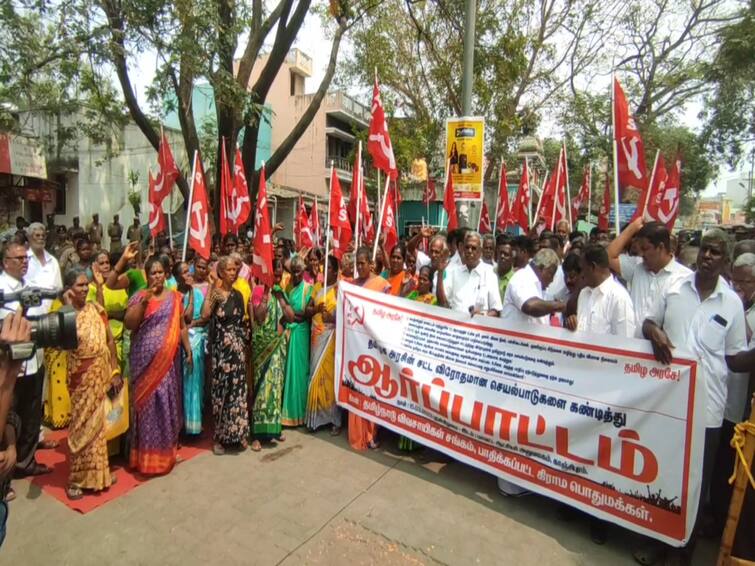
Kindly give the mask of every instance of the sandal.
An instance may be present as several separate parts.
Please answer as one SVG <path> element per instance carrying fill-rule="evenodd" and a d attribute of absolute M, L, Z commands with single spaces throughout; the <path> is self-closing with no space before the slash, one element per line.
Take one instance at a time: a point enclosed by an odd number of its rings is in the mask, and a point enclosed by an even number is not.
<path fill-rule="evenodd" d="M 370 441 L 368 444 L 368 448 L 374 450 L 379 448 L 380 447 L 380 443 L 376 441 Z"/>
<path fill-rule="evenodd" d="M 283 442 L 287 439 L 286 438 L 283 434 L 281 434 L 275 439 L 277 443 L 278 442 Z"/>
<path fill-rule="evenodd" d="M 52 468 L 48 467 L 47 465 L 34 462 L 31 466 L 25 469 L 17 469 L 14 474 L 14 477 L 19 478 L 34 476 L 38 476 L 48 474 L 52 472 Z"/>
<path fill-rule="evenodd" d="M 341 433 L 341 427 L 335 426 L 334 426 L 331 428 L 330 435 L 334 437 L 337 436 L 339 436 Z"/>
<path fill-rule="evenodd" d="M 115 473 L 111 473 L 111 477 L 110 479 L 111 483 L 110 485 L 111 487 L 117 484 L 118 478 L 118 477 Z"/>
<path fill-rule="evenodd" d="M 79 500 L 83 498 L 83 490 L 76 486 L 68 486 L 66 489 L 66 494 L 69 500 Z"/>
<path fill-rule="evenodd" d="M 8 503 L 16 499 L 17 495 L 15 491 L 12 487 L 9 487 L 4 499 L 4 503 Z"/>
<path fill-rule="evenodd" d="M 225 454 L 225 449 L 221 444 L 217 443 L 216 442 L 213 446 L 213 454 L 217 456 L 220 456 Z"/>
<path fill-rule="evenodd" d="M 50 450 L 58 448 L 60 444 L 59 441 L 52 439 L 45 439 L 38 442 L 37 449 L 44 450 Z"/>
<path fill-rule="evenodd" d="M 259 440 L 254 440 L 251 445 L 251 450 L 255 452 L 258 452 L 262 450 L 262 448 L 261 444 Z"/>

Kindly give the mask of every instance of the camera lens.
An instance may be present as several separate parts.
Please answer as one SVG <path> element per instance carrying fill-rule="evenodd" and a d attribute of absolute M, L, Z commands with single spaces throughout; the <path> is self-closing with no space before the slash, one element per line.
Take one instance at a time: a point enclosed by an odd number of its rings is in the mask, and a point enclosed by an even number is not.
<path fill-rule="evenodd" d="M 32 326 L 31 332 L 32 340 L 38 348 L 52 347 L 64 350 L 72 350 L 78 347 L 78 339 L 76 325 L 76 311 L 71 307 L 63 307 L 58 311 L 30 321 Z"/>

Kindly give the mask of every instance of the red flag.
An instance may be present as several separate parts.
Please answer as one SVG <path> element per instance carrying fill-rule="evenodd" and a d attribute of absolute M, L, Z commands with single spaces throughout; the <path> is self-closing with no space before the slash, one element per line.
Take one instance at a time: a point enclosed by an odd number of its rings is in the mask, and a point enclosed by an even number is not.
<path fill-rule="evenodd" d="M 232 183 L 225 145 L 225 138 L 223 138 L 221 152 L 221 171 L 220 194 L 220 233 L 224 236 L 230 232 L 235 231 L 231 217 L 231 199 Z"/>
<path fill-rule="evenodd" d="M 507 184 L 507 174 L 505 164 L 502 159 L 500 171 L 498 200 L 497 209 L 497 215 L 495 227 L 500 231 L 504 231 L 510 222 L 509 198 Z"/>
<path fill-rule="evenodd" d="M 481 210 L 480 223 L 480 228 L 479 230 L 480 234 L 484 234 L 493 233 L 493 228 L 492 226 L 488 208 L 486 203 L 483 199 Z"/>
<path fill-rule="evenodd" d="M 449 167 L 444 196 L 444 207 L 448 216 L 447 231 L 449 232 L 458 228 L 458 222 L 454 194 L 453 177 Z"/>
<path fill-rule="evenodd" d="M 578 194 L 576 198 L 571 201 L 571 213 L 572 223 L 576 225 L 579 214 L 583 204 L 587 203 L 588 210 L 590 206 L 589 199 L 590 195 L 591 177 L 591 172 L 589 167 L 585 167 L 583 175 L 583 180 Z"/>
<path fill-rule="evenodd" d="M 319 218 L 319 214 L 318 207 L 317 198 L 315 195 L 315 199 L 309 215 L 309 222 L 310 230 L 313 239 L 316 246 L 321 246 L 322 242 Z"/>
<path fill-rule="evenodd" d="M 148 171 L 149 185 L 148 199 L 149 209 L 149 226 L 152 237 L 155 237 L 165 229 L 165 220 L 161 205 L 162 201 L 158 192 L 156 179 L 153 176 L 151 171 Z"/>
<path fill-rule="evenodd" d="M 614 78 L 613 112 L 614 116 L 614 138 L 616 143 L 619 199 L 623 202 L 626 189 L 632 189 L 640 192 L 640 198 L 635 216 L 641 216 L 644 212 L 644 206 L 647 188 L 647 176 L 644 146 L 639 130 L 633 117 L 630 113 L 626 98 L 618 79 Z"/>
<path fill-rule="evenodd" d="M 396 179 L 398 173 L 384 112 L 380 97 L 380 93 L 378 81 L 376 75 L 373 90 L 372 112 L 367 149 L 373 160 L 374 165 L 377 169 L 381 169 L 387 175 L 393 179 Z"/>
<path fill-rule="evenodd" d="M 651 185 L 647 196 L 648 200 L 645 207 L 644 218 L 646 221 L 653 220 L 659 220 L 659 212 L 663 199 L 668 176 L 663 156 L 659 154 L 655 164 L 654 169 L 651 175 Z"/>
<path fill-rule="evenodd" d="M 538 223 L 544 223 L 548 229 L 553 230 L 556 223 L 562 220 L 568 220 L 566 209 L 566 177 L 568 174 L 566 159 L 565 148 L 562 146 L 558 161 L 550 177 L 541 197 L 542 202 L 539 208 L 538 217 Z"/>
<path fill-rule="evenodd" d="M 192 198 L 189 209 L 190 220 L 188 244 L 202 258 L 209 260 L 211 253 L 211 240 L 209 226 L 209 203 L 204 172 L 198 152 L 195 158 L 195 173 L 192 179 Z"/>
<path fill-rule="evenodd" d="M 399 186 L 398 178 L 391 180 L 391 188 L 394 193 L 394 203 L 397 210 L 402 205 L 403 200 L 400 193 Z"/>
<path fill-rule="evenodd" d="M 155 193 L 158 205 L 162 205 L 162 203 L 171 193 L 176 180 L 180 174 L 180 172 L 177 167 L 165 133 L 161 131 L 161 140 L 158 149 L 158 171 L 155 180 Z"/>
<path fill-rule="evenodd" d="M 314 244 L 311 231 L 310 224 L 303 198 L 300 195 L 299 200 L 299 206 L 295 225 L 295 237 L 297 249 L 301 249 L 303 247 L 311 248 Z"/>
<path fill-rule="evenodd" d="M 348 245 L 352 237 L 352 231 L 348 216 L 348 213 L 342 192 L 340 182 L 334 169 L 331 172 L 329 209 L 330 223 L 329 228 L 333 230 L 333 253 L 336 258 L 340 260 Z"/>
<path fill-rule="evenodd" d="M 519 185 L 511 211 L 510 223 L 514 225 L 518 225 L 521 229 L 525 231 L 529 230 L 530 187 L 529 176 L 527 161 L 525 160 Z"/>
<path fill-rule="evenodd" d="M 665 223 L 668 229 L 672 230 L 678 215 L 681 195 L 681 157 L 677 154 L 674 164 L 668 175 L 664 192 L 658 211 L 658 220 Z"/>
<path fill-rule="evenodd" d="M 611 206 L 611 195 L 609 174 L 607 172 L 606 176 L 603 202 L 599 210 L 598 221 L 598 228 L 605 231 L 609 231 L 609 218 Z"/>
<path fill-rule="evenodd" d="M 272 235 L 268 212 L 266 190 L 265 170 L 263 165 L 261 169 L 255 216 L 254 229 L 252 275 L 257 281 L 269 287 L 274 284 L 273 263 L 273 250 Z"/>
<path fill-rule="evenodd" d="M 251 213 L 251 205 L 249 192 L 244 170 L 244 166 L 240 150 L 237 146 L 235 157 L 233 183 L 233 190 L 231 194 L 229 215 L 232 221 L 233 227 L 236 232 L 248 220 Z"/>
<path fill-rule="evenodd" d="M 437 200 L 435 181 L 428 176 L 425 189 L 423 196 L 423 204 L 427 205 L 431 202 Z"/>
<path fill-rule="evenodd" d="M 396 223 L 395 210 L 392 191 L 388 191 L 384 203 L 383 220 L 381 230 L 385 237 L 384 246 L 388 253 L 392 252 L 394 246 L 399 242 Z"/>

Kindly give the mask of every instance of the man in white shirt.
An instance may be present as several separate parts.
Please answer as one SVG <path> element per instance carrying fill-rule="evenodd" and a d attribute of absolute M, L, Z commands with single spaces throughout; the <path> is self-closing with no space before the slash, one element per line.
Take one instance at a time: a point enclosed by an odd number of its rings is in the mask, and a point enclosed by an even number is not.
<path fill-rule="evenodd" d="M 442 276 L 443 270 L 439 271 L 440 275 L 437 280 L 437 293 L 439 304 L 458 312 L 491 316 L 500 316 L 502 305 L 496 276 L 492 266 L 481 261 L 482 251 L 482 239 L 479 233 L 468 230 L 463 243 L 463 265 L 449 271 L 447 278 Z"/>
<path fill-rule="evenodd" d="M 523 323 L 548 324 L 548 315 L 565 310 L 565 303 L 558 301 L 548 301 L 544 299 L 543 289 L 551 283 L 560 264 L 558 256 L 552 249 L 542 249 L 536 253 L 533 259 L 525 266 L 515 272 L 508 284 L 505 292 L 501 317 L 505 320 Z M 505 495 L 511 496 L 524 495 L 527 490 L 510 481 L 498 478 L 498 487 L 500 492 Z"/>
<path fill-rule="evenodd" d="M 676 261 L 671 248 L 669 231 L 663 223 L 651 222 L 645 224 L 640 217 L 630 224 L 607 248 L 611 269 L 626 281 L 634 307 L 637 319 L 637 337 L 640 337 L 642 323 L 648 315 L 657 297 L 663 294 L 667 288 L 675 282 L 688 276 L 692 271 Z M 639 255 L 634 257 L 624 253 L 636 236 Z"/>
<path fill-rule="evenodd" d="M 30 225 L 27 230 L 29 237 L 30 248 L 27 253 L 29 260 L 28 270 L 24 278 L 26 286 L 59 291 L 63 288 L 62 282 L 61 271 L 57 260 L 45 249 L 47 234 L 46 228 L 42 223 L 36 222 Z M 51 308 L 52 300 L 44 300 L 42 304 L 40 314 L 47 314 Z"/>
<path fill-rule="evenodd" d="M 50 468 L 37 462 L 34 455 L 38 444 L 43 411 L 42 399 L 43 395 L 44 373 L 42 353 L 38 350 L 22 366 L 22 374 L 16 382 L 14 393 L 14 410 L 21 420 L 21 431 L 17 439 L 16 449 L 17 453 L 16 475 L 21 476 L 38 475 L 51 472 Z M 6 247 L 3 259 L 3 271 L 0 275 L 0 289 L 5 293 L 15 293 L 28 286 L 23 280 L 28 271 L 29 259 L 26 247 L 22 244 L 12 242 Z M 18 301 L 4 304 L 0 312 L 0 320 L 13 313 L 20 307 Z M 26 316 L 37 316 L 45 314 L 44 306 L 28 308 Z"/>
<path fill-rule="evenodd" d="M 463 248 L 467 233 L 471 230 L 464 227 L 463 228 L 459 228 L 448 233 L 447 238 L 447 242 L 450 256 L 449 263 L 450 266 L 455 267 L 463 265 L 463 260 L 462 256 Z"/>
<path fill-rule="evenodd" d="M 672 349 L 679 346 L 689 351 L 698 358 L 698 376 L 703 379 L 707 389 L 706 428 L 702 474 L 701 497 L 698 519 L 704 507 L 711 481 L 716 454 L 720 440 L 724 409 L 727 396 L 727 371 L 746 371 L 752 354 L 746 351 L 746 326 L 741 300 L 721 276 L 730 258 L 728 235 L 720 229 L 711 229 L 702 238 L 696 264 L 697 271 L 684 278 L 672 282 L 658 298 L 643 324 L 643 335 L 651 342 L 656 359 L 663 363 L 670 363 L 673 356 Z M 684 560 L 690 555 L 696 536 L 697 526 L 691 537 L 688 546 L 677 551 Z"/>
<path fill-rule="evenodd" d="M 548 324 L 548 316 L 557 312 L 562 312 L 565 306 L 562 301 L 553 301 L 545 299 L 543 291 L 552 281 L 560 264 L 558 256 L 553 250 L 544 249 L 537 252 L 529 264 L 515 272 L 507 286 L 503 302 L 502 318 L 516 322 Z"/>
<path fill-rule="evenodd" d="M 576 330 L 598 334 L 631 337 L 635 335 L 636 320 L 631 298 L 628 292 L 614 277 L 610 270 L 607 252 L 603 246 L 594 244 L 586 247 L 580 259 L 582 276 L 586 285 L 579 294 L 576 321 Z M 566 324 L 571 329 L 575 329 L 573 324 Z"/>

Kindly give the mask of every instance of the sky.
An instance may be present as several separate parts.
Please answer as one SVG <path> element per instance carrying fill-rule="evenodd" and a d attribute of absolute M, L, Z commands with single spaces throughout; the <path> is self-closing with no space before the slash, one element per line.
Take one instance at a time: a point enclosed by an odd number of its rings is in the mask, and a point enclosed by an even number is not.
<path fill-rule="evenodd" d="M 295 41 L 294 46 L 298 48 L 313 59 L 313 76 L 307 79 L 305 85 L 305 92 L 314 92 L 325 74 L 330 52 L 331 43 L 324 32 L 319 16 L 310 13 L 306 16 L 304 24 Z M 156 59 L 154 54 L 143 54 L 136 62 L 132 69 L 134 87 L 141 104 L 146 105 L 146 89 L 153 79 Z M 714 196 L 720 192 L 725 192 L 726 182 L 731 179 L 750 176 L 750 162 L 742 162 L 737 170 L 732 171 L 722 164 L 717 178 L 713 180 L 701 195 L 705 197 Z M 697 125 L 700 106 L 696 104 L 690 104 L 683 119 L 684 123 L 694 129 Z M 350 48 L 348 38 L 340 45 L 339 62 Z M 362 102 L 369 105 L 369 100 L 362 100 Z M 349 93 L 356 96 L 360 93 Z M 239 54 L 243 51 L 240 47 Z M 367 87 L 363 93 L 368 91 Z"/>

